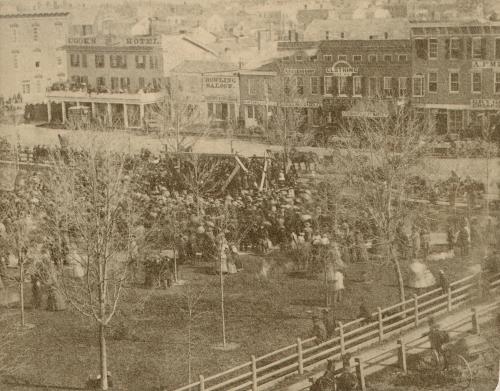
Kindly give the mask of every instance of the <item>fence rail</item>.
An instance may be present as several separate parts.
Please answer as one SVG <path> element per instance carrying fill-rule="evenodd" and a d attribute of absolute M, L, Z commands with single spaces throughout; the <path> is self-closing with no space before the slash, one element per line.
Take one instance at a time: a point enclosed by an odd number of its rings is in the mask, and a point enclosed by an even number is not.
<path fill-rule="evenodd" d="M 175 391 L 203 391 L 248 390 L 255 391 L 267 389 L 293 374 L 301 375 L 306 371 L 324 364 L 329 359 L 339 359 L 341 355 L 347 352 L 355 352 L 362 348 L 381 342 L 405 330 L 417 327 L 425 318 L 449 312 L 465 304 L 470 304 L 481 298 L 485 289 L 491 292 L 497 290 L 500 283 L 500 273 L 492 276 L 484 282 L 480 273 L 452 282 L 444 293 L 441 288 L 424 293 L 383 309 L 379 308 L 367 319 L 357 319 L 345 324 L 339 323 L 330 340 L 317 344 L 315 337 L 304 340 L 297 339 L 296 343 L 276 350 L 259 357 L 252 356 L 250 361 L 206 378 L 202 376 L 195 382 L 174 390 Z M 357 373 L 363 373 L 363 365 L 358 358 L 355 365 Z M 390 353 L 385 352 L 384 356 Z"/>

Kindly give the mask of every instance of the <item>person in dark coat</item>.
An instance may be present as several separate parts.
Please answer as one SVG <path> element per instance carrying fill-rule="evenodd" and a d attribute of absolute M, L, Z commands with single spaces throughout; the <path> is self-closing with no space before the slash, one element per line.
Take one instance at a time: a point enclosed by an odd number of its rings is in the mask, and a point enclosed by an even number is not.
<path fill-rule="evenodd" d="M 316 314 L 312 316 L 313 325 L 312 332 L 312 336 L 317 338 L 316 339 L 316 344 L 320 344 L 326 341 L 327 339 L 327 331 L 325 325 L 318 315 L 317 316 Z"/>

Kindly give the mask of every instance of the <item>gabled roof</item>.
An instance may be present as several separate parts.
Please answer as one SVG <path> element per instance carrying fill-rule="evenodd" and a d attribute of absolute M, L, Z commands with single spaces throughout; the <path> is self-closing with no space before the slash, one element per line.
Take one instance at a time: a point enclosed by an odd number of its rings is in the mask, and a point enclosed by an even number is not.
<path fill-rule="evenodd" d="M 180 64 L 175 67 L 171 71 L 171 73 L 193 73 L 202 74 L 207 73 L 226 72 L 235 71 L 239 70 L 239 66 L 236 64 L 218 61 L 185 60 Z"/>

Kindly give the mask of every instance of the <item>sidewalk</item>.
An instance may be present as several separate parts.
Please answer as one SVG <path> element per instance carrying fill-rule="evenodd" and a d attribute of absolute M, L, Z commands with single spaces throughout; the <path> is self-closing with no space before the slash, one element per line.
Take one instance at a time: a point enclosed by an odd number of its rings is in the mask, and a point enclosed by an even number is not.
<path fill-rule="evenodd" d="M 397 340 L 411 341 L 420 338 L 429 330 L 426 318 L 420 320 L 420 325 L 416 328 L 404 332 L 400 335 L 391 337 L 389 340 L 357 352 L 352 353 L 353 357 L 360 358 L 363 364 L 365 376 L 378 372 L 390 366 L 396 366 L 398 361 L 396 351 L 398 347 Z M 291 384 L 277 388 L 273 387 L 272 390 L 285 391 L 303 391 L 308 390 L 311 384 L 308 379 L 312 377 L 316 379 L 324 373 L 326 366 L 326 362 L 324 366 L 306 373 Z M 472 320 L 472 307 L 467 307 L 442 317 L 437 318 L 438 323 L 445 329 L 469 315 Z M 418 345 L 418 349 L 407 345 L 407 353 L 418 353 L 422 351 L 422 348 L 430 348 L 429 341 L 424 341 L 426 342 Z M 480 322 L 483 323 L 493 319 L 494 313 L 480 316 Z M 494 300 L 474 306 L 480 311 L 484 308 L 492 304 Z M 454 330 L 466 332 L 471 326 L 468 324 L 457 328 Z M 456 338 L 456 332 L 451 335 L 452 340 Z M 373 359 L 377 359 L 375 363 L 370 363 Z M 387 359 L 381 357 L 387 356 Z M 369 387 L 369 378 L 367 385 Z M 390 354 L 390 351 L 395 353 Z"/>

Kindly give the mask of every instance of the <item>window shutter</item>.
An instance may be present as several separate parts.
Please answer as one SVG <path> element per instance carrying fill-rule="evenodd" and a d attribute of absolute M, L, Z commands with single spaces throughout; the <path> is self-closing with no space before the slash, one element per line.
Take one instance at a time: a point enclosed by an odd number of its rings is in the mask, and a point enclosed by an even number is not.
<path fill-rule="evenodd" d="M 367 90 L 368 78 L 364 76 L 361 79 L 361 86 L 362 96 L 365 97 L 368 95 Z"/>
<path fill-rule="evenodd" d="M 472 57 L 472 39 L 473 38 L 470 37 L 466 38 L 466 46 L 467 44 L 466 53 L 466 58 L 471 59 Z"/>
<path fill-rule="evenodd" d="M 451 42 L 449 38 L 445 40 L 445 58 L 448 59 L 450 58 Z"/>

